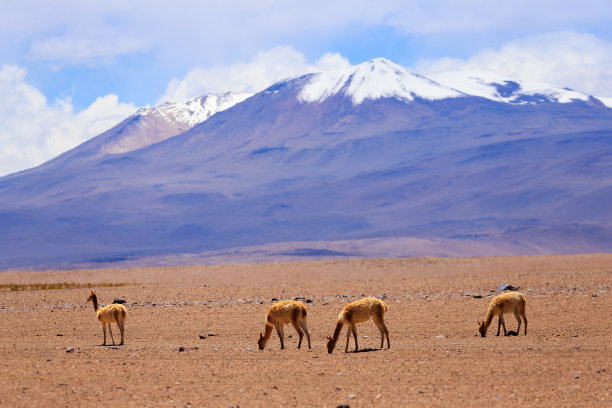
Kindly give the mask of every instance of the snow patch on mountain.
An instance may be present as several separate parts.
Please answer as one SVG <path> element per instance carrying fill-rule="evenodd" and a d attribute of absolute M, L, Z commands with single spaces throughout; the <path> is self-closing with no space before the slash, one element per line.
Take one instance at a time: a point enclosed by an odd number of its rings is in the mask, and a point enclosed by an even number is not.
<path fill-rule="evenodd" d="M 138 110 L 136 114 L 126 120 L 124 125 L 120 124 L 116 128 L 109 130 L 110 134 L 106 134 L 99 150 L 101 154 L 120 154 L 139 149 L 157 143 L 184 132 L 205 121 L 215 114 L 230 108 L 251 96 L 253 94 L 227 92 L 196 97 L 180 103 L 167 103 L 156 108 L 145 107 Z"/>
<path fill-rule="evenodd" d="M 432 80 L 468 95 L 483 97 L 497 102 L 514 103 L 531 103 L 544 100 L 560 103 L 567 103 L 577 100 L 587 101 L 591 98 L 588 95 L 552 84 L 536 82 L 527 82 L 509 79 L 490 71 L 482 70 L 457 70 L 428 75 Z"/>
<path fill-rule="evenodd" d="M 597 99 L 601 101 L 606 107 L 611 108 L 612 108 L 612 97 L 597 97 Z"/>
<path fill-rule="evenodd" d="M 167 103 L 158 107 L 152 108 L 142 108 L 137 113 L 143 116 L 152 115 L 162 118 L 168 122 L 186 126 L 190 128 L 206 120 L 216 113 L 228 109 L 253 95 L 249 93 L 241 93 L 227 92 L 225 93 L 211 94 L 193 98 L 183 102 L 177 103 Z"/>
<path fill-rule="evenodd" d="M 353 104 L 357 105 L 368 99 L 375 100 L 381 98 L 396 98 L 407 101 L 412 101 L 416 96 L 424 99 L 435 100 L 463 96 L 460 92 L 437 83 L 429 79 L 413 73 L 408 69 L 383 58 L 378 58 L 349 68 L 313 74 L 298 96 L 299 100 L 303 102 L 321 102 L 340 93 L 352 98 Z"/>
<path fill-rule="evenodd" d="M 466 70 L 437 73 L 426 77 L 413 73 L 408 69 L 383 58 L 378 58 L 349 68 L 313 74 L 309 76 L 308 81 L 299 94 L 298 99 L 303 102 L 321 102 L 335 95 L 341 94 L 351 98 L 354 105 L 361 104 L 365 99 L 396 98 L 406 101 L 412 101 L 416 98 L 431 100 L 472 96 L 481 97 L 498 102 L 517 104 L 524 104 L 545 102 L 568 103 L 578 100 L 587 102 L 591 97 L 583 93 L 556 85 L 547 83 L 513 80 L 489 71 L 481 70 Z M 601 101 L 608 107 L 609 102 Z"/>

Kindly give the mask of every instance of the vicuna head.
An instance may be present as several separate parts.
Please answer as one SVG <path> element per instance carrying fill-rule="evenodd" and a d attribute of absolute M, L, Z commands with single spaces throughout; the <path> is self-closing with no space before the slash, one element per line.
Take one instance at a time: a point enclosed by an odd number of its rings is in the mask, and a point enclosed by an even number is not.
<path fill-rule="evenodd" d="M 90 295 L 87 300 L 87 302 L 93 302 L 97 297 L 96 292 L 92 290 Z"/>
<path fill-rule="evenodd" d="M 259 339 L 258 340 L 258 344 L 259 350 L 263 350 L 265 347 L 265 339 L 263 333 L 260 333 Z"/>
<path fill-rule="evenodd" d="M 335 347 L 336 342 L 332 339 L 332 337 L 327 336 L 327 346 L 328 352 L 330 355 L 333 351 Z"/>
<path fill-rule="evenodd" d="M 485 325 L 484 321 L 482 322 L 477 322 L 479 326 L 478 328 L 479 334 L 480 332 L 481 337 L 486 337 L 487 328 Z"/>

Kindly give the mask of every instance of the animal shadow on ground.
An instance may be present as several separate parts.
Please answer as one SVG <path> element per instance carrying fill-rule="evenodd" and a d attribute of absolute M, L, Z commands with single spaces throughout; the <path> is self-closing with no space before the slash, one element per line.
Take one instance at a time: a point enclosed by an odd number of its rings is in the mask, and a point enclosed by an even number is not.
<path fill-rule="evenodd" d="M 507 331 L 505 334 L 505 336 L 518 336 L 518 333 L 515 331 Z"/>
<path fill-rule="evenodd" d="M 369 348 L 363 348 L 365 349 L 361 349 L 352 351 L 352 353 L 362 353 L 366 352 L 381 351 L 381 349 Z"/>

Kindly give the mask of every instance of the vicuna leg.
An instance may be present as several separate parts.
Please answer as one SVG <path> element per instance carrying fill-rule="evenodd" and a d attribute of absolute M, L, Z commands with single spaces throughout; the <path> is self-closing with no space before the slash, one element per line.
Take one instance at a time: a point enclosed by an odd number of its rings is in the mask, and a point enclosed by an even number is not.
<path fill-rule="evenodd" d="M 523 311 L 520 313 L 524 321 L 524 334 L 527 335 L 527 320 L 526 315 L 524 311 Z M 517 333 L 518 335 L 518 332 Z"/>
<path fill-rule="evenodd" d="M 518 311 L 516 309 L 514 312 L 515 318 L 516 318 L 518 322 L 518 326 L 517 331 L 516 330 L 517 336 L 520 332 L 521 324 L 522 324 L 520 315 Z"/>
<path fill-rule="evenodd" d="M 106 324 L 104 323 L 102 323 L 104 338 L 103 346 L 104 345 L 106 345 L 107 338 L 106 337 Z"/>
<path fill-rule="evenodd" d="M 505 323 L 503 316 L 503 314 L 500 314 L 498 318 L 498 327 L 497 336 L 501 335 L 500 334 L 500 327 L 503 326 L 504 331 L 504 335 L 506 334 L 506 330 Z"/>
<path fill-rule="evenodd" d="M 307 325 L 305 320 L 301 320 L 299 324 L 305 333 L 307 337 L 308 343 L 308 348 L 311 349 L 311 340 L 310 335 L 308 330 Z"/>
<path fill-rule="evenodd" d="M 381 344 L 380 349 L 382 350 L 383 349 L 385 336 L 386 336 L 388 347 L 389 349 L 390 347 L 389 333 L 387 328 L 382 317 L 374 316 L 373 320 L 379 329 L 381 333 Z"/>
<path fill-rule="evenodd" d="M 356 324 L 351 324 L 351 329 L 355 342 L 355 351 L 359 350 L 358 349 L 358 341 L 357 337 Z"/>
<path fill-rule="evenodd" d="M 347 327 L 347 338 L 345 350 L 345 353 L 348 352 L 348 348 L 350 339 L 351 331 L 351 326 L 353 325 L 349 325 L 349 327 Z"/>
<path fill-rule="evenodd" d="M 109 332 L 112 340 L 113 346 L 115 345 L 114 338 L 112 332 L 112 328 L 111 323 L 108 323 Z"/>
<path fill-rule="evenodd" d="M 281 324 L 275 324 L 275 327 L 279 336 L 281 345 L 281 349 L 284 349 L 284 336 L 283 325 Z"/>
<path fill-rule="evenodd" d="M 122 320 L 120 321 L 118 321 L 117 324 L 118 324 L 121 335 L 121 343 L 119 344 L 123 345 L 124 343 L 124 321 Z"/>
<path fill-rule="evenodd" d="M 303 338 L 304 333 L 297 322 L 293 322 L 293 320 L 291 323 L 293 327 L 294 327 L 298 334 L 299 335 L 298 348 L 299 350 L 301 347 L 301 345 Z"/>

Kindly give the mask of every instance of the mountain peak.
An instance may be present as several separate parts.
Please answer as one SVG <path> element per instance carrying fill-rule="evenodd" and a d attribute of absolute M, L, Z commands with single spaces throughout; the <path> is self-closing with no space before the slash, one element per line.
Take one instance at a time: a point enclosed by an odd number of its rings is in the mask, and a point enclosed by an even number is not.
<path fill-rule="evenodd" d="M 342 69 L 312 74 L 307 77 L 307 81 L 298 96 L 299 100 L 306 103 L 320 102 L 339 94 L 350 98 L 355 106 L 368 99 L 373 100 L 381 98 L 395 98 L 405 101 L 411 101 L 417 98 L 432 100 L 472 96 L 481 97 L 498 102 L 514 104 L 529 104 L 546 102 L 567 103 L 574 101 L 589 101 L 591 97 L 583 93 L 557 85 L 543 82 L 530 82 L 511 79 L 490 71 L 482 70 L 458 70 L 433 74 L 426 77 L 414 73 L 404 67 L 384 58 L 376 58 L 357 65 Z"/>
<path fill-rule="evenodd" d="M 119 128 L 117 132 L 111 132 L 107 134 L 100 150 L 103 153 L 117 154 L 129 152 L 162 141 L 179 134 L 210 118 L 214 114 L 230 108 L 251 96 L 253 94 L 226 92 L 195 97 L 179 103 L 166 103 L 155 108 L 146 107 L 139 109 L 135 115 L 127 120 L 126 125 Z"/>
<path fill-rule="evenodd" d="M 206 120 L 215 113 L 225 110 L 253 95 L 248 93 L 225 92 L 205 95 L 192 98 L 182 102 L 176 103 L 166 103 L 160 106 L 153 108 L 142 108 L 137 112 L 142 116 L 152 115 L 161 117 L 170 122 L 190 128 Z"/>
<path fill-rule="evenodd" d="M 298 96 L 299 100 L 303 102 L 321 102 L 337 94 L 343 94 L 352 99 L 353 104 L 361 104 L 365 99 L 394 98 L 409 101 L 413 100 L 417 97 L 433 100 L 462 96 L 460 92 L 413 73 L 406 68 L 384 58 L 377 58 L 349 68 L 313 74 Z"/>
<path fill-rule="evenodd" d="M 433 74 L 428 77 L 439 83 L 469 95 L 483 97 L 494 101 L 517 104 L 526 103 L 534 103 L 544 101 L 548 101 L 560 103 L 568 103 L 576 100 L 587 101 L 591 98 L 585 94 L 553 84 L 538 82 L 528 82 L 510 79 L 491 71 L 483 70 L 455 70 Z"/>

